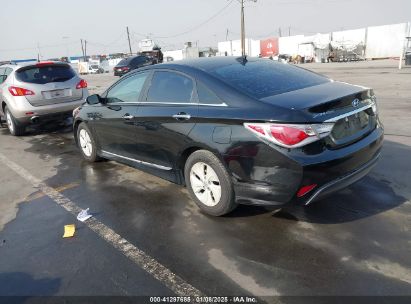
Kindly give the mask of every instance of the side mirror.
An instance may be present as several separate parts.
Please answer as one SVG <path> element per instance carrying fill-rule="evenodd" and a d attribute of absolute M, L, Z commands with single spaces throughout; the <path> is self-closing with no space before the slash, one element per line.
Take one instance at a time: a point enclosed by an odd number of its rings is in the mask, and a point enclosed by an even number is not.
<path fill-rule="evenodd" d="M 100 104 L 98 103 L 103 103 L 103 98 L 101 97 L 97 94 L 92 94 L 94 95 L 91 95 L 86 98 L 86 102 L 91 105 Z"/>

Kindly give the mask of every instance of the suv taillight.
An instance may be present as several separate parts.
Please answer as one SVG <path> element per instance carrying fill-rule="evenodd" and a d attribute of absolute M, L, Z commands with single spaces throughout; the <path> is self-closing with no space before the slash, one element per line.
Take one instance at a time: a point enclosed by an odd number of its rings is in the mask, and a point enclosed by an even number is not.
<path fill-rule="evenodd" d="M 277 145 L 287 148 L 295 148 L 303 146 L 325 137 L 329 135 L 334 125 L 333 123 L 315 124 L 286 124 L 264 123 L 244 123 L 245 128 L 249 130 L 256 135 L 269 141 Z"/>
<path fill-rule="evenodd" d="M 24 88 L 12 86 L 11 85 L 8 89 L 12 96 L 23 96 L 34 95 L 36 94 L 32 91 Z"/>
<path fill-rule="evenodd" d="M 81 79 L 79 83 L 76 85 L 76 89 L 80 89 L 87 88 L 88 86 L 87 82 L 83 79 Z"/>

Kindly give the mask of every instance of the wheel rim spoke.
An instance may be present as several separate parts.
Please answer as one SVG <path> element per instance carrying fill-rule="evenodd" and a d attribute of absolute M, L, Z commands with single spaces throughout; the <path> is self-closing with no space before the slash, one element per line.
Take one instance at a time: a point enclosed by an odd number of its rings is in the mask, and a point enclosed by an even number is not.
<path fill-rule="evenodd" d="M 7 124 L 10 131 L 13 132 L 14 128 L 14 126 L 11 118 L 11 114 L 7 111 L 6 117 L 7 121 Z"/>
<path fill-rule="evenodd" d="M 221 187 L 219 179 L 216 173 L 212 167 L 202 162 L 198 162 L 192 166 L 190 174 L 191 187 L 194 193 L 200 202 L 205 205 L 210 207 L 214 206 L 218 204 L 221 198 Z"/>
<path fill-rule="evenodd" d="M 85 129 L 81 129 L 83 130 L 80 130 L 79 137 L 80 145 L 84 154 L 89 157 L 90 155 L 91 157 L 93 147 L 92 144 L 90 136 L 86 130 Z"/>

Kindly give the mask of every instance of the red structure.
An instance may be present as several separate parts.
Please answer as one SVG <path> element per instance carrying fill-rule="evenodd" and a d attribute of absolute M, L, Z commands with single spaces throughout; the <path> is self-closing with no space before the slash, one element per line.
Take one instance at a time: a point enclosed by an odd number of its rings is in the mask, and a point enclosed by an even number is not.
<path fill-rule="evenodd" d="M 262 40 L 260 42 L 260 47 L 261 55 L 262 57 L 266 57 L 275 56 L 279 54 L 279 47 L 278 38 L 268 38 L 270 39 Z"/>

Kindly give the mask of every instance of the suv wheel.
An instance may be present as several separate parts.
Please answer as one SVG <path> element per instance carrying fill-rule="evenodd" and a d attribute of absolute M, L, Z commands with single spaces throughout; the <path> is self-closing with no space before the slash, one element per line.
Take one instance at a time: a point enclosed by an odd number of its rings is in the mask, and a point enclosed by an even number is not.
<path fill-rule="evenodd" d="M 185 166 L 185 179 L 187 187 L 191 196 L 200 209 L 206 213 L 215 216 L 220 216 L 228 213 L 236 208 L 234 189 L 229 175 L 226 169 L 222 163 L 214 154 L 209 151 L 204 150 L 200 150 L 191 154 L 187 160 Z"/>
<path fill-rule="evenodd" d="M 20 136 L 24 134 L 25 132 L 25 126 L 18 124 L 18 123 L 9 110 L 7 106 L 6 106 L 4 110 L 7 126 L 11 134 L 15 136 Z"/>
<path fill-rule="evenodd" d="M 90 131 L 86 124 L 83 122 L 78 126 L 77 133 L 78 144 L 79 146 L 82 154 L 85 159 L 90 162 L 95 162 L 100 160 L 100 158 L 97 154 L 96 142 L 92 136 Z"/>

